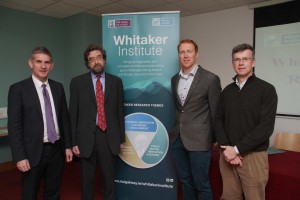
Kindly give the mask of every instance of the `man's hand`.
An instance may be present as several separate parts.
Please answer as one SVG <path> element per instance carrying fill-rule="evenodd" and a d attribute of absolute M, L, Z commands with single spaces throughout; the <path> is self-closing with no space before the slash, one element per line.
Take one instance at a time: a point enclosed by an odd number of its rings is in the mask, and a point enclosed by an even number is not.
<path fill-rule="evenodd" d="M 220 146 L 223 150 L 224 148 L 223 154 L 225 158 L 226 161 L 233 165 L 240 165 L 238 166 L 242 167 L 242 160 L 243 158 L 238 154 L 234 148 L 235 147 L 229 146 Z"/>
<path fill-rule="evenodd" d="M 26 172 L 30 170 L 31 168 L 28 160 L 27 159 L 23 159 L 25 160 L 22 160 L 18 162 L 17 161 L 17 166 L 18 170 L 20 170 L 22 172 Z"/>
<path fill-rule="evenodd" d="M 67 162 L 71 162 L 73 158 L 73 154 L 71 149 L 66 149 L 65 152 L 66 156 L 66 160 Z"/>
<path fill-rule="evenodd" d="M 78 146 L 74 146 L 73 148 L 72 146 L 72 151 L 76 156 L 80 157 L 80 152 Z"/>
<path fill-rule="evenodd" d="M 240 156 L 236 156 L 235 158 L 229 161 L 230 164 L 235 165 L 240 165 L 238 166 L 242 167 L 242 159 L 244 159 Z"/>
<path fill-rule="evenodd" d="M 228 162 L 234 159 L 238 154 L 235 150 L 234 147 L 230 146 L 220 146 L 223 150 L 224 148 L 223 154 L 227 162 Z"/>
<path fill-rule="evenodd" d="M 125 143 L 121 143 L 123 144 L 120 144 L 120 148 L 121 150 L 125 148 L 125 146 L 126 148 Z"/>

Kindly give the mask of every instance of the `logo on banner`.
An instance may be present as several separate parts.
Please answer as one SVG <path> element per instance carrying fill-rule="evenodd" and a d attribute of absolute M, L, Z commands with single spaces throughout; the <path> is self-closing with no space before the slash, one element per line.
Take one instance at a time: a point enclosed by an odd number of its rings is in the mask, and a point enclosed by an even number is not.
<path fill-rule="evenodd" d="M 131 20 L 129 19 L 117 19 L 113 20 L 108 20 L 108 28 L 112 28 L 127 27 L 131 27 Z"/>
<path fill-rule="evenodd" d="M 144 113 L 133 113 L 125 117 L 125 128 L 126 136 L 125 147 L 121 149 L 120 157 L 124 162 L 133 167 L 138 168 L 149 168 L 154 166 L 161 162 L 164 158 L 168 150 L 169 142 L 168 134 L 164 126 L 158 119 L 151 115 Z"/>
<path fill-rule="evenodd" d="M 174 26 L 174 18 L 152 18 L 152 26 Z"/>

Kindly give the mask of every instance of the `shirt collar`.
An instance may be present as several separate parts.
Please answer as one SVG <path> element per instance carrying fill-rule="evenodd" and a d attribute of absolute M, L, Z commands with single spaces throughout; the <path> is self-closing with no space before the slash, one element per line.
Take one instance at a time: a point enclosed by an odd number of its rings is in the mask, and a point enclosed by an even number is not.
<path fill-rule="evenodd" d="M 190 73 L 191 74 L 186 75 L 186 73 L 185 75 L 182 69 L 179 71 L 179 77 L 185 78 L 186 79 L 190 76 L 195 76 L 196 73 L 198 69 L 198 65 L 196 63 L 193 67 L 193 68 Z"/>
<path fill-rule="evenodd" d="M 32 78 L 35 86 L 38 87 L 42 87 L 43 83 L 44 84 L 48 87 L 49 86 L 48 79 L 44 82 L 42 82 L 33 75 L 32 74 Z"/>
<path fill-rule="evenodd" d="M 96 78 L 97 78 L 98 74 L 96 74 L 91 71 L 91 75 L 93 79 Z M 105 78 L 105 72 L 103 72 L 100 74 L 100 78 Z"/>
<path fill-rule="evenodd" d="M 235 82 L 237 86 L 241 89 L 242 89 L 242 88 L 246 82 L 248 80 L 243 81 L 245 82 L 240 83 L 238 79 L 238 77 L 236 77 Z"/>
<path fill-rule="evenodd" d="M 237 74 L 234 78 L 233 76 L 233 79 L 238 87 L 241 89 L 242 89 L 242 88 L 246 83 L 247 82 L 254 78 L 255 76 L 254 72 L 252 75 L 247 78 L 244 82 L 240 83 Z"/>

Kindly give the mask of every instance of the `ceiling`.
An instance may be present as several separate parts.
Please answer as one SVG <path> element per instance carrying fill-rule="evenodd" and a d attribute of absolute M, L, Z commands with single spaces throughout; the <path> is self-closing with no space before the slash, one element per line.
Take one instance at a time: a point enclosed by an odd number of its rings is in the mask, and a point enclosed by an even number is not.
<path fill-rule="evenodd" d="M 109 13 L 139 12 L 158 11 L 180 11 L 180 16 L 188 16 L 203 13 L 237 7 L 244 6 L 248 6 L 251 8 L 258 7 L 280 3 L 288 1 L 289 0 L 0 0 L 0 6 L 6 7 L 18 10 L 59 18 L 64 18 L 81 13 L 87 13 L 98 16 Z"/>

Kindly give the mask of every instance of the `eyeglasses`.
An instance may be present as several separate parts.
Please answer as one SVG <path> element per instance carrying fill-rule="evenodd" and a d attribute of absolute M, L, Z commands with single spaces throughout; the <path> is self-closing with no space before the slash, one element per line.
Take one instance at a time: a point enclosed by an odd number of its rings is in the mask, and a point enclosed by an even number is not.
<path fill-rule="evenodd" d="M 93 63 L 97 61 L 102 61 L 103 60 L 103 56 L 101 55 L 96 56 L 98 57 L 92 57 L 87 60 L 91 63 Z"/>
<path fill-rule="evenodd" d="M 231 61 L 235 63 L 239 63 L 242 61 L 244 62 L 242 63 L 247 62 L 251 60 L 254 60 L 254 58 L 249 58 L 246 57 L 242 58 L 236 58 Z"/>

